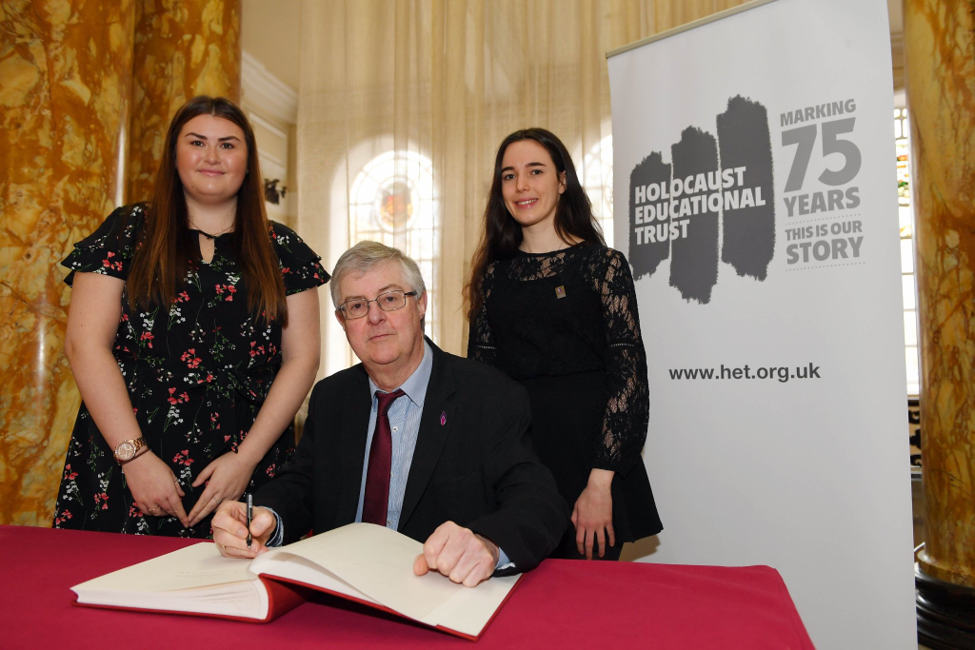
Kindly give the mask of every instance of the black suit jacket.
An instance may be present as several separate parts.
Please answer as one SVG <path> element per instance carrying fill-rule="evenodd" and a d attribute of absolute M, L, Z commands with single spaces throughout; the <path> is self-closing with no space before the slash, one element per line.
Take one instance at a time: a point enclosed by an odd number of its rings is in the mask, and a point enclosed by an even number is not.
<path fill-rule="evenodd" d="M 559 494 L 550 471 L 539 462 L 529 442 L 530 406 L 525 389 L 492 367 L 445 353 L 431 343 L 433 362 L 398 531 L 423 543 L 438 526 L 449 519 L 497 543 L 521 572 L 534 567 L 557 546 L 568 523 L 568 508 Z M 365 368 L 360 364 L 321 380 L 313 390 L 303 434 L 292 461 L 256 494 L 255 503 L 275 509 L 283 521 L 286 543 L 297 540 L 311 528 L 317 534 L 355 521 L 360 489 L 371 400 Z"/>

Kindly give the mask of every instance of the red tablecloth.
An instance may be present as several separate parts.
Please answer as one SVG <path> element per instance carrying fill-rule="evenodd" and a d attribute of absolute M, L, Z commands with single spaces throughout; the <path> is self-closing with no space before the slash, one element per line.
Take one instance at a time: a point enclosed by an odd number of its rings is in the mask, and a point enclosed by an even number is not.
<path fill-rule="evenodd" d="M 186 647 L 242 650 L 276 648 L 449 647 L 462 648 L 630 648 L 813 648 L 811 642 L 778 571 L 764 565 L 738 568 L 630 563 L 593 563 L 550 559 L 525 577 L 476 644 L 322 594 L 268 625 L 183 616 L 103 610 L 73 606 L 70 586 L 192 543 L 183 540 L 0 525 L 0 648 L 62 647 L 67 648 L 163 648 Z"/>

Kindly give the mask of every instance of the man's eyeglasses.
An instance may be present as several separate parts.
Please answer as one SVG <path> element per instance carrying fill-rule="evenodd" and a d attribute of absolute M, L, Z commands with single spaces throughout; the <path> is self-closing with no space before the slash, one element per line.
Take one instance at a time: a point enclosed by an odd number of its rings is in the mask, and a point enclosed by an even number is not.
<path fill-rule="evenodd" d="M 391 290 L 380 294 L 373 300 L 368 300 L 364 298 L 353 298 L 338 306 L 338 310 L 343 314 L 344 319 L 349 320 L 365 317 L 368 313 L 370 303 L 375 302 L 385 312 L 394 311 L 402 308 L 406 305 L 407 297 L 418 295 L 416 291 Z"/>

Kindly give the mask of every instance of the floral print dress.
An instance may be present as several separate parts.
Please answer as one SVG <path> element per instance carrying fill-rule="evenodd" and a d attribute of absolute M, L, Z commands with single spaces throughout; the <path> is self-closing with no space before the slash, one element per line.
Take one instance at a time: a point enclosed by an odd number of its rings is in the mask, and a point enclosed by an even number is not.
<path fill-rule="evenodd" d="M 193 480 L 212 460 L 225 453 L 235 451 L 249 431 L 281 365 L 281 324 L 254 318 L 247 307 L 247 290 L 232 249 L 233 232 L 216 237 L 213 259 L 190 269 L 172 304 L 143 310 L 130 308 L 125 290 L 122 296 L 122 314 L 113 347 L 140 429 L 130 438 L 145 437 L 148 447 L 174 471 L 184 492 L 183 507 L 189 513 L 206 486 L 192 487 Z M 211 537 L 209 518 L 185 529 L 175 517 L 144 516 L 133 501 L 118 463 L 83 402 L 70 440 L 53 523 L 54 527 L 127 533 L 189 537 Z M 93 272 L 125 279 L 145 221 L 146 205 L 139 204 L 117 208 L 93 234 L 78 243 L 63 264 L 73 271 L 64 280 L 70 285 L 76 272 Z M 316 255 L 293 231 L 272 221 L 270 235 L 288 296 L 324 284 L 329 278 Z M 271 479 L 293 453 L 295 435 L 289 426 L 259 463 L 249 483 L 251 491 Z"/>

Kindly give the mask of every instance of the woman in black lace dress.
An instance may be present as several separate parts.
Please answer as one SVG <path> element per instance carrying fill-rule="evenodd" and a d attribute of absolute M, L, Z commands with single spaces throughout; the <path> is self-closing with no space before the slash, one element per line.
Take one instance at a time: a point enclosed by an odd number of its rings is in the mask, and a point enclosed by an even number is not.
<path fill-rule="evenodd" d="M 498 151 L 489 201 L 485 213 L 485 230 L 474 261 L 467 293 L 470 323 L 469 356 L 498 367 L 523 384 L 531 394 L 532 438 L 536 451 L 555 476 L 560 492 L 572 509 L 572 524 L 552 557 L 618 559 L 623 543 L 658 533 L 662 529 L 641 455 L 647 432 L 649 402 L 646 356 L 641 335 L 634 286 L 628 264 L 622 253 L 606 247 L 568 153 L 557 137 L 544 129 L 532 128 L 509 134 Z"/>
<path fill-rule="evenodd" d="M 53 523 L 54 527 L 155 535 L 210 537 L 210 515 L 222 499 L 233 499 L 271 479 L 294 450 L 292 419 L 314 380 L 319 358 L 318 286 L 329 280 L 316 254 L 285 226 L 267 221 L 254 134 L 240 109 L 223 98 L 197 97 L 178 110 L 170 126 L 152 202 L 119 208 L 91 235 L 78 243 L 64 263 L 71 271 L 66 280 L 73 288 L 64 347 L 83 399 L 69 445 Z"/>

